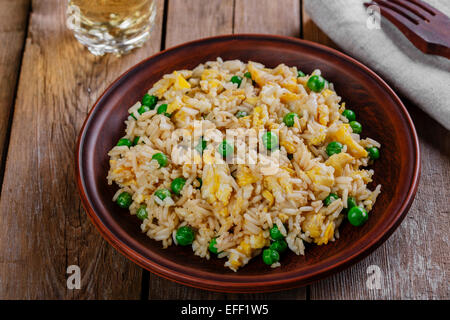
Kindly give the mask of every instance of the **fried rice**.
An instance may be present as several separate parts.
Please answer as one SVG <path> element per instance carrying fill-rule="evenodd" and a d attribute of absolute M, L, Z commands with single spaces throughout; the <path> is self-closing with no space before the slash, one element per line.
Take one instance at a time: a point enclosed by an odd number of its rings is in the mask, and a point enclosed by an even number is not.
<path fill-rule="evenodd" d="M 380 148 L 380 143 L 352 132 L 349 121 L 342 113 L 347 108 L 328 81 L 319 93 L 309 89 L 306 83 L 312 75 L 320 75 L 320 70 L 315 70 L 309 75 L 305 75 L 295 68 L 281 64 L 272 69 L 255 62 L 225 61 L 219 58 L 199 65 L 194 70 L 178 70 L 163 76 L 147 93 L 157 98 L 157 105 L 144 109 L 139 101 L 129 109 L 124 138 L 136 143 L 113 147 L 108 154 L 111 160 L 107 183 L 119 185 L 113 201 L 125 192 L 131 195 L 130 213 L 134 215 L 143 207 L 145 214 L 140 228 L 150 238 L 160 242 L 164 248 L 177 244 L 177 230 L 186 225 L 196 234 L 191 246 L 195 255 L 208 259 L 214 254 L 209 249 L 213 240 L 218 257 L 225 259 L 224 265 L 235 272 L 272 243 L 270 230 L 276 225 L 291 251 L 298 255 L 305 255 L 305 243 L 324 245 L 339 238 L 338 228 L 345 219 L 350 196 L 356 201 L 356 205 L 370 213 L 381 188 L 380 184 L 371 191 L 368 187 L 374 173 L 369 167 L 371 162 L 367 149 L 371 147 Z M 165 189 L 170 191 L 172 181 L 181 176 L 185 182 L 179 194 L 172 192 L 163 199 L 155 195 L 156 190 Z M 332 140 L 342 144 L 342 151 L 329 156 L 326 147 Z M 262 141 L 265 132 L 270 132 L 277 137 L 271 150 Z M 232 154 L 223 155 L 219 149 L 225 139 L 231 147 Z M 295 113 L 292 126 L 287 126 L 283 119 L 287 113 Z M 154 156 L 157 152 L 165 155 L 168 163 L 163 166 Z M 332 193 L 339 197 L 327 205 L 324 200 Z M 282 258 L 270 265 L 277 268 L 282 262 Z M 202 140 L 206 141 L 204 149 L 198 147 Z"/>

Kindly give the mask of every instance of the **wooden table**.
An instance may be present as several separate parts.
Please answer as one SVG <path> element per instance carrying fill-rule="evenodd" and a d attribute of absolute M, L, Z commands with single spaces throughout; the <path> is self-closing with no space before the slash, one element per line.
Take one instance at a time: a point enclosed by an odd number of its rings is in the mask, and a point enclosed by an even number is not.
<path fill-rule="evenodd" d="M 420 138 L 422 158 L 422 175 L 418 193 L 408 216 L 390 239 L 370 256 L 347 270 L 310 286 L 277 293 L 244 295 L 212 293 L 178 285 L 145 271 L 116 252 L 98 233 L 82 209 L 76 188 L 74 174 L 74 152 L 77 135 L 90 107 L 109 84 L 125 70 L 139 61 L 161 50 L 189 40 L 221 34 L 240 33 L 267 33 L 289 35 L 333 45 L 329 39 L 318 30 L 302 9 L 302 0 L 156 0 L 158 13 L 151 40 L 145 46 L 120 59 L 112 56 L 95 57 L 79 44 L 65 25 L 65 0 L 0 0 L 0 98 L 0 154 L 2 158 L 0 170 L 1 193 L 0 212 L 0 299 L 192 299 L 196 298 L 253 299 L 388 299 L 449 298 L 449 231 L 450 133 L 416 107 L 408 104 Z M 81 290 L 69 290 L 66 285 L 68 265 L 80 265 L 82 277 Z M 366 285 L 369 265 L 378 265 L 382 273 L 381 289 L 369 289 Z"/>

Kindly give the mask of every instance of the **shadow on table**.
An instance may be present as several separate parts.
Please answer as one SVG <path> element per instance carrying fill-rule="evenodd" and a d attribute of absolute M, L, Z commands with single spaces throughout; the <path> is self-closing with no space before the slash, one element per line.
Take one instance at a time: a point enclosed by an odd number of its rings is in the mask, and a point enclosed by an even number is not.
<path fill-rule="evenodd" d="M 435 120 L 433 119 L 408 99 L 401 97 L 412 118 L 417 131 L 418 136 L 420 141 L 421 149 L 421 155 L 424 156 L 423 144 L 425 143 L 430 146 L 437 150 L 440 154 L 446 156 L 444 157 L 450 158 L 450 131 L 449 131 Z M 424 158 L 422 156 L 422 161 Z"/>

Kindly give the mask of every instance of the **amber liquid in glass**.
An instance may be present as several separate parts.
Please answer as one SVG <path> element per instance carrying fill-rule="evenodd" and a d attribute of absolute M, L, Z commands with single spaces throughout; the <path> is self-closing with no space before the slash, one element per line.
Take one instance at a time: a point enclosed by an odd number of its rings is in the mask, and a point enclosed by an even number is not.
<path fill-rule="evenodd" d="M 119 55 L 127 52 L 136 47 L 142 46 L 144 42 L 148 40 L 156 12 L 153 0 L 69 0 L 67 12 L 67 26 L 74 31 L 75 37 L 93 53 L 97 55 L 102 55 L 105 53 L 113 53 Z"/>

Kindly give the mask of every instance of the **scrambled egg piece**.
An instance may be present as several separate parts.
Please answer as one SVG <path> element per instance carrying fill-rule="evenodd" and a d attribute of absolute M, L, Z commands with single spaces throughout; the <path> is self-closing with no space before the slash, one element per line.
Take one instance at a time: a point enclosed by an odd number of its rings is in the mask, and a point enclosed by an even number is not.
<path fill-rule="evenodd" d="M 368 155 L 367 151 L 352 138 L 351 133 L 352 132 L 349 124 L 341 124 L 338 130 L 329 136 L 333 139 L 343 144 L 346 144 L 348 148 L 348 152 L 353 156 L 357 158 L 361 158 L 369 156 Z"/>
<path fill-rule="evenodd" d="M 320 132 L 312 138 L 308 140 L 308 141 L 310 145 L 314 145 L 316 146 L 320 144 L 325 141 L 326 137 L 325 129 L 322 127 L 320 127 L 318 131 Z"/>
<path fill-rule="evenodd" d="M 272 193 L 272 195 L 282 193 L 288 193 L 288 194 L 292 193 L 293 189 L 292 184 L 289 180 L 289 173 L 285 171 L 284 174 L 281 175 L 277 177 L 273 176 L 266 176 L 264 179 L 263 184 L 266 189 Z M 283 173 L 283 171 L 280 172 Z"/>
<path fill-rule="evenodd" d="M 334 223 L 330 222 L 325 230 L 322 235 L 322 225 L 324 224 L 325 218 L 320 211 L 318 213 L 312 212 L 307 214 L 305 219 L 301 225 L 303 231 L 305 232 L 309 231 L 311 237 L 317 245 L 321 245 L 326 244 L 333 238 L 334 232 Z"/>
<path fill-rule="evenodd" d="M 346 153 L 342 152 L 341 153 L 335 154 L 329 157 L 325 163 L 328 166 L 332 166 L 335 170 L 333 175 L 338 176 L 342 175 L 342 172 L 346 164 L 351 162 L 354 158 L 350 155 Z"/>
<path fill-rule="evenodd" d="M 271 207 L 273 205 L 274 201 L 274 197 L 270 191 L 266 190 L 265 189 L 262 193 L 262 195 L 265 199 L 269 201 L 269 206 Z"/>
<path fill-rule="evenodd" d="M 312 169 L 308 171 L 306 171 L 306 173 L 313 183 L 318 185 L 322 185 L 330 187 L 334 184 L 334 177 L 331 171 L 325 170 L 323 167 L 317 166 Z"/>
<path fill-rule="evenodd" d="M 242 264 L 242 262 L 240 260 L 240 256 L 236 253 L 232 252 L 229 257 L 229 260 L 228 260 L 232 269 L 237 270 Z"/>
<path fill-rule="evenodd" d="M 321 232 L 321 227 L 323 223 L 325 218 L 320 211 L 318 213 L 312 212 L 308 213 L 305 215 L 305 219 L 301 224 L 302 230 L 305 232 L 309 231 L 310 237 L 314 239 L 318 239 L 320 237 L 322 230 Z"/>
<path fill-rule="evenodd" d="M 220 86 L 221 86 L 221 85 L 220 81 L 216 79 L 211 79 L 213 80 L 209 80 L 208 83 L 210 88 L 216 88 Z"/>
<path fill-rule="evenodd" d="M 333 223 L 329 223 L 329 224 L 325 230 L 323 236 L 320 237 L 314 240 L 317 245 L 321 245 L 325 244 L 325 245 L 333 238 L 334 232 L 334 225 Z"/>
<path fill-rule="evenodd" d="M 264 237 L 263 233 L 262 232 L 257 235 L 251 235 L 250 238 L 250 244 L 251 248 L 255 249 L 259 249 L 262 248 L 266 245 L 267 241 Z"/>
<path fill-rule="evenodd" d="M 364 170 L 365 169 L 361 170 L 355 170 L 352 174 L 353 177 L 357 176 L 361 178 L 364 182 L 366 184 L 367 184 L 373 181 L 372 180 L 370 172 L 368 170 Z"/>
<path fill-rule="evenodd" d="M 246 242 L 248 241 L 243 240 L 237 248 L 237 250 L 247 256 L 250 256 L 251 252 L 251 248 L 252 250 L 250 243 Z"/>
<path fill-rule="evenodd" d="M 280 101 L 283 103 L 287 104 L 289 103 L 300 99 L 300 96 L 297 94 L 290 92 L 284 92 L 280 97 Z"/>
<path fill-rule="evenodd" d="M 260 127 L 264 126 L 268 118 L 268 116 L 267 109 L 262 107 L 263 106 L 258 106 L 254 108 L 253 113 L 252 125 L 257 128 Z"/>
<path fill-rule="evenodd" d="M 331 95 L 333 94 L 333 90 L 332 92 L 330 89 L 326 89 L 321 92 L 323 93 L 321 93 L 324 98 L 326 98 Z"/>
<path fill-rule="evenodd" d="M 170 114 L 178 110 L 182 107 L 182 103 L 178 100 L 175 100 L 167 106 L 167 108 L 166 112 Z"/>
<path fill-rule="evenodd" d="M 155 91 L 155 95 L 160 99 L 161 99 L 164 93 L 170 88 L 173 83 L 173 79 L 165 78 L 164 78 L 155 83 L 154 87 L 161 86 Z"/>
<path fill-rule="evenodd" d="M 329 121 L 329 110 L 327 106 L 325 105 L 319 105 L 318 108 L 318 122 L 323 125 L 326 126 Z"/>
<path fill-rule="evenodd" d="M 281 87 L 285 88 L 290 91 L 294 93 L 298 93 L 299 89 L 298 90 L 297 79 L 296 77 L 291 77 L 286 79 L 285 79 L 279 83 Z"/>
<path fill-rule="evenodd" d="M 224 217 L 228 217 L 229 215 L 228 208 L 226 207 L 224 207 L 219 210 L 219 214 Z"/>
<path fill-rule="evenodd" d="M 251 78 L 261 87 L 262 87 L 271 80 L 272 80 L 273 76 L 269 73 L 266 71 L 262 69 L 258 69 L 256 65 L 252 62 L 248 62 L 248 70 L 251 74 Z"/>
<path fill-rule="evenodd" d="M 295 153 L 296 150 L 294 144 L 289 141 L 282 139 L 280 143 L 280 145 L 284 147 L 285 148 L 287 153 L 291 154 Z"/>
<path fill-rule="evenodd" d="M 232 190 L 231 186 L 227 180 L 230 177 L 229 168 L 227 165 L 208 165 L 204 170 L 202 179 L 203 181 L 203 185 L 201 190 L 202 196 L 205 199 L 211 204 L 217 201 L 221 202 L 223 206 L 228 205 L 229 200 L 231 196 Z"/>
<path fill-rule="evenodd" d="M 187 115 L 183 110 L 180 110 L 175 113 L 174 114 L 171 118 L 173 122 L 174 122 L 179 126 L 183 126 L 181 125 L 185 124 L 186 119 Z"/>
<path fill-rule="evenodd" d="M 219 72 L 217 70 L 211 69 L 206 69 L 202 72 L 201 76 L 201 80 L 205 80 L 218 79 L 220 76 Z"/>
<path fill-rule="evenodd" d="M 183 89 L 187 89 L 191 88 L 191 85 L 186 80 L 183 76 L 176 71 L 175 70 L 173 74 L 176 76 L 176 77 L 174 85 L 174 88 L 178 90 Z"/>
<path fill-rule="evenodd" d="M 247 97 L 244 102 L 245 102 L 251 105 L 256 105 L 258 101 L 258 97 Z"/>
<path fill-rule="evenodd" d="M 256 182 L 258 181 L 258 178 L 252 174 L 251 170 L 246 166 L 244 165 L 240 165 L 237 170 L 236 177 L 237 184 L 242 187 Z"/>

